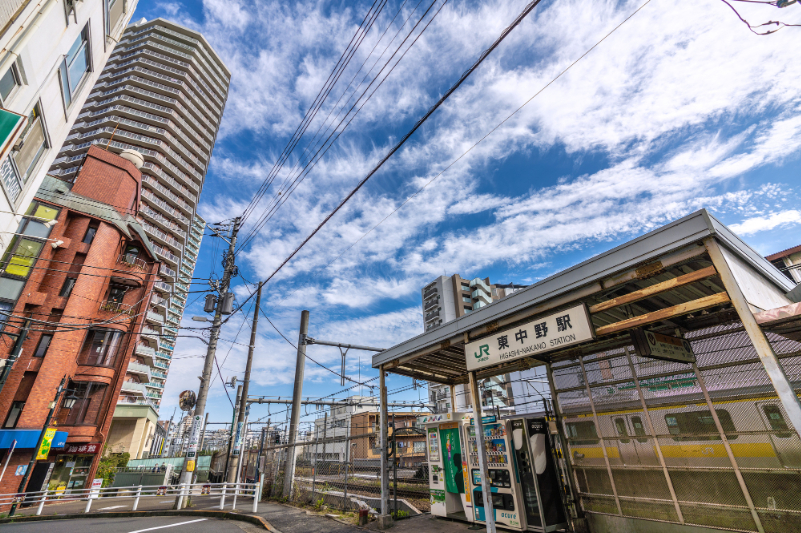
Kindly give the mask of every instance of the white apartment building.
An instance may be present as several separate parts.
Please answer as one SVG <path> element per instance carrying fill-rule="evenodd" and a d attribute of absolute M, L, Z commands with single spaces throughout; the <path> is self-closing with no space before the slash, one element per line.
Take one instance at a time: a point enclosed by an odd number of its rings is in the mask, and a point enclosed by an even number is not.
<path fill-rule="evenodd" d="M 0 149 L 0 248 L 6 250 L 22 218 L 12 213 L 24 213 L 41 184 L 86 99 L 135 10 L 137 0 L 5 0 L 0 5 L 0 104 L 4 110 L 25 117 L 18 127 L 4 128 L 0 126 Z M 7 121 L 16 117 L 4 112 L 2 119 Z"/>
<path fill-rule="evenodd" d="M 424 329 L 428 331 L 465 315 L 526 287 L 513 284 L 492 284 L 489 278 L 475 278 L 469 281 L 458 274 L 451 276 L 440 276 L 425 286 L 422 290 Z M 468 387 L 464 385 L 457 385 L 454 390 L 455 400 L 451 399 L 450 386 L 436 385 L 432 383 L 429 387 L 429 403 L 436 403 L 436 412 L 450 411 L 453 400 L 457 411 L 464 411 L 472 409 L 472 401 Z M 495 407 L 509 407 L 512 402 L 512 391 L 505 383 L 494 378 L 484 382 L 485 389 L 482 405 L 488 408 Z"/>

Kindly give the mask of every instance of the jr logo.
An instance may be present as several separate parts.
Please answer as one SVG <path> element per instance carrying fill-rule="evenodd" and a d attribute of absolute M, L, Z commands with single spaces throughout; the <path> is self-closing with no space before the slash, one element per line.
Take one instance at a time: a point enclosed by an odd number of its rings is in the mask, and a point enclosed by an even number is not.
<path fill-rule="evenodd" d="M 489 345 L 482 345 L 479 347 L 479 351 L 478 353 L 474 353 L 475 358 L 480 358 L 484 356 L 488 356 L 489 354 Z"/>

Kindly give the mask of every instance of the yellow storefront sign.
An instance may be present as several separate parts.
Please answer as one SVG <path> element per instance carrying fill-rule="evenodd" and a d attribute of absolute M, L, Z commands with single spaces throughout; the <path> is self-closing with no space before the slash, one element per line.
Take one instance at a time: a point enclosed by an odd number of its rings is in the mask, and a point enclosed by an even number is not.
<path fill-rule="evenodd" d="M 49 452 L 51 448 L 52 442 L 56 432 L 56 429 L 52 428 L 48 428 L 45 432 L 44 438 L 37 452 L 36 460 L 40 460 L 47 459 Z"/>

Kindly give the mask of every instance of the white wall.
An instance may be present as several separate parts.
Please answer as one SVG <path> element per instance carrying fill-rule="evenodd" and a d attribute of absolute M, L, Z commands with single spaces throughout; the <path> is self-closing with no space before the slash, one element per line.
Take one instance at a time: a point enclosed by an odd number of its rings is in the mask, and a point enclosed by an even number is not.
<path fill-rule="evenodd" d="M 38 102 L 41 107 L 49 146 L 22 187 L 22 192 L 14 202 L 10 201 L 5 189 L 0 184 L 0 211 L 24 212 L 36 193 L 113 49 L 114 45 L 132 16 L 138 0 L 117 0 L 126 2 L 126 10 L 109 37 L 105 35 L 105 0 L 84 0 L 76 2 L 75 15 L 65 16 L 65 0 L 35 0 L 30 2 L 23 13 L 0 39 L 0 62 L 9 54 L 8 50 L 35 21 L 38 13 L 44 9 L 49 9 L 43 17 L 41 23 L 21 50 L 17 61 L 23 72 L 23 84 L 12 92 L 4 103 L 5 109 L 27 116 Z M 59 67 L 68 51 L 88 23 L 91 67 L 69 107 L 65 108 L 60 82 Z M 0 248 L 5 249 L 12 236 L 5 232 L 14 232 L 21 218 L 5 213 L 0 213 Z"/>

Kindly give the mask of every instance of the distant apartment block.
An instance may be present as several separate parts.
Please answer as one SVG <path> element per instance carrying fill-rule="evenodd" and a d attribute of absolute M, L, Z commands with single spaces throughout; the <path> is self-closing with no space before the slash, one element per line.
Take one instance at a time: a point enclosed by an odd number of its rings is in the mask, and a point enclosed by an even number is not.
<path fill-rule="evenodd" d="M 526 286 L 510 284 L 492 284 L 489 278 L 476 278 L 468 280 L 455 273 L 452 277 L 440 276 L 422 289 L 424 329 L 428 331 L 505 297 Z M 451 410 L 453 402 L 457 411 L 463 411 L 471 408 L 472 404 L 469 389 L 463 385 L 455 386 L 455 398 L 451 399 L 450 386 L 432 384 L 429 387 L 429 401 L 436 404 L 436 412 L 445 412 Z M 511 402 L 511 389 L 501 380 L 493 379 L 486 381 L 481 405 L 488 407 L 508 407 Z"/>
<path fill-rule="evenodd" d="M 68 0 L 7 0 L 0 3 L 0 102 L 2 109 L 25 117 L 18 125 L 0 130 L 0 233 L 0 248 L 6 250 L 22 218 L 14 214 L 24 212 L 31 203 L 55 157 L 134 11 L 139 0 L 84 0 L 79 2 Z M 9 113 L 3 113 L 4 121 L 14 116 Z"/>
<path fill-rule="evenodd" d="M 422 288 L 423 314 L 425 331 L 429 330 L 456 319 L 506 296 L 526 286 L 510 284 L 505 285 L 491 284 L 489 278 L 475 278 L 470 281 L 455 274 L 449 277 L 441 276 Z"/>
<path fill-rule="evenodd" d="M 801 245 L 773 254 L 766 256 L 766 259 L 779 269 L 787 277 L 797 284 L 801 282 Z"/>

